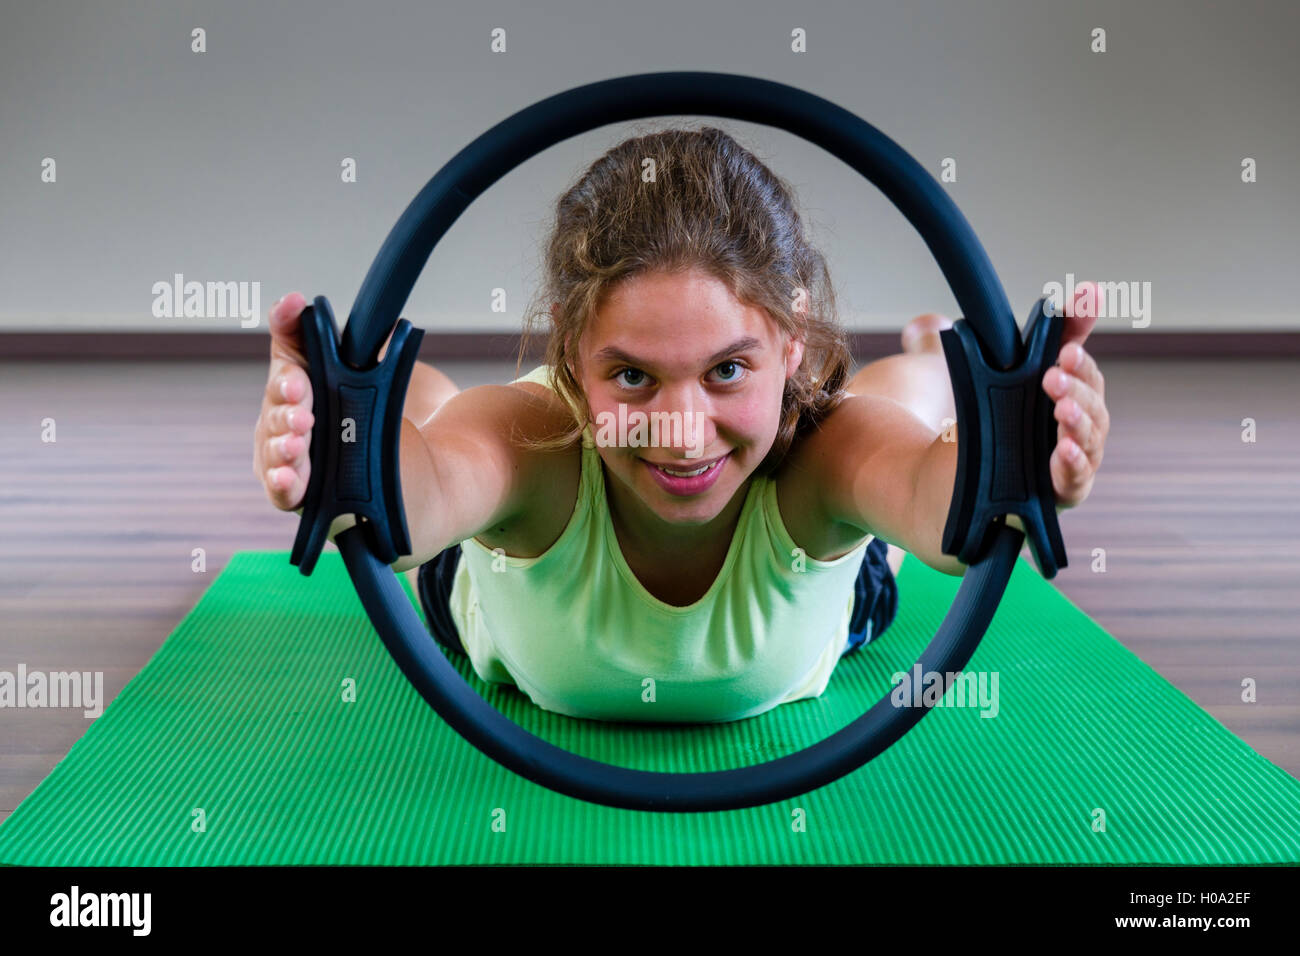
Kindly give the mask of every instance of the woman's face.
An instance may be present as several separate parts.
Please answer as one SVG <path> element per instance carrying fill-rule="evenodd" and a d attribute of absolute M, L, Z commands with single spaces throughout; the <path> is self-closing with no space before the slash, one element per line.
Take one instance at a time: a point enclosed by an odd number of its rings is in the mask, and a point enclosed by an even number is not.
<path fill-rule="evenodd" d="M 764 459 L 773 444 L 779 423 L 784 385 L 802 360 L 802 342 L 790 340 L 762 309 L 741 304 L 720 281 L 700 271 L 677 274 L 651 273 L 624 281 L 609 294 L 580 341 L 576 374 L 590 406 L 598 450 L 609 472 L 647 510 L 669 524 L 702 525 L 716 517 Z M 662 465 L 680 474 L 708 466 L 699 476 L 680 477 L 664 472 Z M 657 437 L 649 426 L 658 423 L 657 445 L 635 446 Z M 639 437 L 635 427 L 639 418 L 646 426 Z"/>

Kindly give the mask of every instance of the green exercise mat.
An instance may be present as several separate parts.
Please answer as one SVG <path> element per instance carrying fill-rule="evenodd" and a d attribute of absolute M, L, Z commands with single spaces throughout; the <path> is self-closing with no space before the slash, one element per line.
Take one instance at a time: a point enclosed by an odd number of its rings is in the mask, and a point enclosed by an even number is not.
<path fill-rule="evenodd" d="M 876 760 L 822 789 L 766 807 L 705 814 L 646 813 L 592 805 L 545 789 L 503 769 L 450 730 L 405 681 L 367 620 L 336 551 L 329 550 L 309 579 L 289 565 L 286 552 L 238 553 L 151 660 L 0 829 L 0 863 L 54 865 L 463 864 L 854 864 L 1256 864 L 1300 862 L 1300 782 L 1263 758 L 1089 619 L 1021 558 L 993 622 L 968 669 L 989 695 L 955 707 L 954 691 L 911 732 Z M 708 725 L 605 724 L 545 713 L 511 686 L 480 683 L 463 657 L 456 658 L 460 672 L 504 714 L 554 744 L 603 761 L 641 769 L 687 772 L 730 768 L 765 761 L 802 749 L 847 725 L 891 688 L 892 674 L 908 670 L 943 618 L 960 582 L 908 557 L 899 576 L 900 613 L 885 635 L 839 664 L 823 697 L 780 706 L 749 721 Z"/>

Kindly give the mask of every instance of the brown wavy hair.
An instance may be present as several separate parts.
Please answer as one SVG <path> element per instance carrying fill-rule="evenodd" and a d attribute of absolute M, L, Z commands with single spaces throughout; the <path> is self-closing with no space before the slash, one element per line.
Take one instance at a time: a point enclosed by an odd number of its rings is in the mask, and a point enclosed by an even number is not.
<path fill-rule="evenodd" d="M 798 436 L 819 423 L 843 398 L 852 362 L 845 333 L 838 322 L 833 288 L 824 258 L 807 240 L 791 187 L 727 133 L 710 125 L 696 130 L 677 128 L 631 137 L 596 159 L 559 198 L 545 254 L 543 283 L 525 316 L 518 368 L 522 368 L 530 337 L 542 330 L 548 336 L 544 361 L 550 368 L 550 383 L 574 413 L 575 427 L 562 435 L 531 443 L 536 447 L 563 447 L 578 441 L 592 414 L 574 373 L 578 345 L 590 319 L 615 286 L 640 274 L 699 271 L 718 279 L 744 305 L 763 308 L 786 334 L 805 343 L 802 363 L 784 387 L 780 422 L 774 444 L 755 473 L 768 474 L 779 465 Z"/>

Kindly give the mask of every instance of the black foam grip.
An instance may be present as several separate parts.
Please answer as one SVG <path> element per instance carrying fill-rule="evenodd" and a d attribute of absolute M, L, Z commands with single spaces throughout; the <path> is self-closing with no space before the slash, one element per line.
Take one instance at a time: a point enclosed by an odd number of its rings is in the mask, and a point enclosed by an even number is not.
<path fill-rule="evenodd" d="M 358 369 L 346 365 L 339 356 L 339 339 L 329 301 L 320 295 L 299 316 L 313 395 L 313 425 L 309 452 L 311 471 L 303 503 L 303 511 L 290 559 L 305 576 L 311 573 L 327 539 L 334 517 L 354 513 L 375 556 L 388 565 L 412 550 L 401 497 L 399 442 L 404 398 L 423 333 L 403 318 L 396 323 L 385 358 L 370 368 Z"/>
<path fill-rule="evenodd" d="M 1068 563 L 1057 517 L 1055 495 L 1050 473 L 1050 457 L 1058 441 L 1053 399 L 1042 389 L 1042 379 L 1058 357 L 1064 319 L 1049 308 L 1045 297 L 1038 300 L 1028 320 L 1019 360 L 1006 369 L 991 368 L 972 329 L 964 319 L 940 333 L 952 380 L 957 417 L 958 462 L 952 498 L 941 549 L 969 566 L 984 557 L 1005 514 L 1020 516 L 1033 557 L 1043 577 L 1049 579 Z"/>

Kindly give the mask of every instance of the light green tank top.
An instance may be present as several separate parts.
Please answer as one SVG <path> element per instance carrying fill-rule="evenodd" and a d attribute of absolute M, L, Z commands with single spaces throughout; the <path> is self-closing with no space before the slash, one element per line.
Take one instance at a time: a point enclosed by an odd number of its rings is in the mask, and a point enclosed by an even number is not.
<path fill-rule="evenodd" d="M 485 681 L 514 684 L 542 709 L 576 717 L 613 721 L 720 722 L 756 716 L 780 704 L 821 696 L 846 644 L 853 602 L 853 586 L 870 539 L 838 560 L 820 561 L 805 557 L 789 535 L 779 513 L 774 481 L 753 477 L 722 569 L 705 595 L 687 607 L 674 606 L 658 600 L 641 585 L 625 560 L 612 526 L 605 493 L 603 466 L 589 425 L 583 435 L 581 479 L 573 514 L 557 541 L 541 556 L 522 558 L 491 550 L 473 538 L 465 540 L 449 601 L 452 618 L 476 673 Z M 546 365 L 519 379 L 549 386 Z"/>

